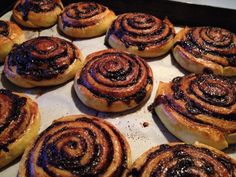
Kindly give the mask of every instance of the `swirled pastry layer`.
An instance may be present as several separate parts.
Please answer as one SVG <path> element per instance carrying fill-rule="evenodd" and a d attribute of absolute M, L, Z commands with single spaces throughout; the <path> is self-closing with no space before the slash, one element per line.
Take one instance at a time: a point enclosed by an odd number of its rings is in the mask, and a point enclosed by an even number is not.
<path fill-rule="evenodd" d="M 17 1 L 13 9 L 13 16 L 16 21 L 23 26 L 32 28 L 36 28 L 49 27 L 53 25 L 57 22 L 58 16 L 61 12 L 63 8 L 63 6 L 61 0 L 17 0 Z"/>
<path fill-rule="evenodd" d="M 26 96 L 22 94 L 16 94 L 4 89 L 0 89 L 0 168 L 6 165 L 22 154 L 27 145 L 33 141 L 39 129 L 39 124 L 40 119 L 38 107 L 36 103 Z"/>
<path fill-rule="evenodd" d="M 116 16 L 115 15 L 113 11 L 102 5 L 94 2 L 77 2 L 79 3 L 74 3 L 67 6 L 62 13 L 59 18 L 59 28 L 60 28 L 62 32 L 71 37 L 78 38 L 86 38 L 98 36 L 104 34 L 107 30 Z"/>
<path fill-rule="evenodd" d="M 109 123 L 98 118 L 85 115 L 78 115 L 74 116 L 70 116 L 59 119 L 53 122 L 54 123 L 41 133 L 38 138 L 34 143 L 24 154 L 20 163 L 19 174 L 20 177 L 37 176 L 62 176 L 66 177 L 73 176 L 78 176 L 82 177 L 91 176 L 108 176 L 115 177 L 126 176 L 129 167 L 131 162 L 129 145 L 121 133 L 113 126 Z"/>
<path fill-rule="evenodd" d="M 25 37 L 23 32 L 15 23 L 8 21 L 0 20 L 0 62 L 4 62 L 5 61 L 5 57 L 8 55 L 14 45 L 15 44 L 19 44 L 23 42 Z"/>
<path fill-rule="evenodd" d="M 173 26 L 168 19 L 163 20 L 163 21 L 151 15 L 142 13 L 126 13 L 119 16 L 112 24 L 108 31 L 105 39 L 107 44 L 116 49 L 124 50 L 138 55 L 142 57 L 155 57 L 160 56 L 168 52 L 172 46 L 174 37 L 175 35 L 175 31 Z"/>
<path fill-rule="evenodd" d="M 165 144 L 151 148 L 139 157 L 134 163 L 131 170 L 131 177 L 152 177 L 156 176 L 167 177 L 182 177 L 184 176 L 193 177 L 222 176 L 227 177 L 231 177 L 236 175 L 236 161 L 228 156 L 222 152 L 211 147 L 206 146 L 202 144 L 198 144 L 192 145 L 177 143 L 173 143 L 169 144 Z"/>
<path fill-rule="evenodd" d="M 30 87 L 41 86 L 56 85 L 65 82 L 73 77 L 77 69 L 81 67 L 81 59 L 82 57 L 79 49 L 74 45 L 68 41 L 59 38 L 53 37 L 44 37 L 44 36 L 29 40 L 20 45 L 14 47 L 8 56 L 5 64 L 4 71 L 7 78 L 15 84 L 22 87 Z"/>
<path fill-rule="evenodd" d="M 202 73 L 205 69 L 210 70 L 217 74 L 228 76 L 236 76 L 236 35 L 233 33 L 225 29 L 213 27 L 198 27 L 190 28 L 186 27 L 176 35 L 175 42 L 173 50 L 173 54 L 176 60 L 182 67 L 188 71 L 196 73 Z"/>
<path fill-rule="evenodd" d="M 146 62 L 137 56 L 123 52 L 111 49 L 105 50 L 91 54 L 86 58 L 86 63 L 83 69 L 76 74 L 74 86 L 77 94 L 81 101 L 86 105 L 92 108 L 100 111 L 111 112 L 124 111 L 135 107 L 141 104 L 146 101 L 149 97 L 151 93 L 153 82 L 153 77 L 151 69 Z"/>
<path fill-rule="evenodd" d="M 213 74 L 200 74 L 198 75 L 193 74 L 182 77 L 178 77 L 174 79 L 169 83 L 160 82 L 154 106 L 156 112 L 161 120 L 171 133 L 187 143 L 194 143 L 195 141 L 199 141 L 217 148 L 222 149 L 226 147 L 230 144 L 236 142 L 236 119 L 235 121 L 236 113 L 236 83 L 230 80 Z"/>

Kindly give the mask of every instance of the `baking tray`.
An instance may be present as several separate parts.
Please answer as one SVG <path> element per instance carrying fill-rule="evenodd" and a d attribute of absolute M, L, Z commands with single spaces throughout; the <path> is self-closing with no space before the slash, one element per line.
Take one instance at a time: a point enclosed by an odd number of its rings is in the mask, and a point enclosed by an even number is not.
<path fill-rule="evenodd" d="M 178 76 L 182 76 L 186 74 L 175 62 L 170 54 L 161 57 L 147 61 L 152 69 L 154 77 L 154 87 L 150 98 L 142 107 L 123 113 L 104 113 L 92 110 L 83 105 L 77 97 L 73 88 L 73 80 L 61 85 L 52 87 L 28 89 L 25 89 L 17 87 L 12 84 L 1 74 L 0 79 L 1 79 L 0 88 L 6 88 L 13 91 L 25 93 L 38 102 L 41 115 L 41 125 L 40 132 L 42 131 L 51 124 L 53 120 L 63 116 L 77 114 L 87 114 L 97 116 L 107 120 L 117 127 L 127 139 L 131 147 L 133 161 L 145 151 L 154 146 L 165 143 L 180 141 L 171 134 L 168 131 L 161 123 L 156 115 L 154 115 L 147 110 L 147 107 L 154 101 L 155 93 L 157 89 L 159 81 L 167 82 Z M 96 38 L 83 40 L 73 40 L 72 42 L 79 47 L 84 57 L 93 52 L 108 48 L 104 44 L 104 35 Z M 54 36 L 70 40 L 65 37 L 60 35 L 57 28 L 57 24 L 51 28 L 43 30 L 24 30 L 27 39 L 40 36 Z M 0 177 L 8 177 L 17 176 L 20 157 L 0 171 Z M 236 146 L 234 144 L 224 151 L 236 159 Z M 11 17 L 11 12 L 7 12 L 0 18 L 8 21 Z M 176 31 L 180 31 L 180 27 L 175 27 Z M 3 66 L 0 66 L 0 74 L 2 72 Z"/>
<path fill-rule="evenodd" d="M 198 1 L 193 1 L 183 0 L 180 2 L 175 2 L 179 0 L 175 0 L 141 0 L 136 1 L 132 0 L 121 0 L 117 1 L 105 0 L 107 1 L 101 0 L 91 0 L 103 4 L 107 6 L 113 10 L 118 14 L 129 12 L 140 12 L 149 13 L 163 19 L 164 17 L 168 16 L 169 19 L 176 25 L 201 26 L 205 25 L 214 26 L 225 28 L 230 30 L 236 34 L 236 26 L 234 20 L 236 17 L 236 7 L 231 7 L 231 9 L 228 9 L 220 7 L 220 3 L 223 3 L 215 0 L 215 5 L 213 6 L 198 4 L 197 5 Z M 0 12 L 0 16 L 4 14 L 8 11 L 11 10 L 16 0 L 8 0 L 6 1 L 1 1 Z M 63 4 L 67 5 L 74 2 L 79 2 L 75 0 L 62 0 Z M 225 0 L 223 4 L 231 4 L 227 1 L 234 1 L 232 0 Z"/>

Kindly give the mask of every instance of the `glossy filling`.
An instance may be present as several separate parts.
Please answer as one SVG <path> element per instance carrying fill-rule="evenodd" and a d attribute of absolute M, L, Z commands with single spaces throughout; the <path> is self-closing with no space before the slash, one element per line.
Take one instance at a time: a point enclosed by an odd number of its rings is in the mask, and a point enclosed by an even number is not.
<path fill-rule="evenodd" d="M 8 146 L 21 136 L 23 134 L 30 122 L 30 116 L 25 106 L 26 104 L 26 98 L 17 96 L 9 91 L 8 90 L 0 89 L 0 152 L 3 151 L 8 152 Z"/>
<path fill-rule="evenodd" d="M 173 29 L 166 23 L 153 16 L 147 14 L 139 13 L 129 13 L 118 16 L 118 17 L 113 23 L 108 32 L 106 38 L 106 44 L 109 39 L 110 35 L 115 35 L 121 42 L 125 44 L 126 48 L 129 48 L 130 46 L 134 46 L 138 47 L 138 50 L 143 51 L 147 47 L 157 46 L 161 46 L 174 37 L 174 29 Z"/>
<path fill-rule="evenodd" d="M 107 100 L 108 105 L 110 105 L 116 101 L 122 101 L 128 103 L 132 100 L 136 100 L 136 103 L 140 103 L 146 96 L 146 89 L 148 85 L 152 85 L 152 74 L 150 68 L 145 61 L 139 58 L 134 55 L 124 53 L 114 52 L 105 52 L 97 56 L 90 60 L 85 66 L 80 74 L 80 77 L 77 81 L 77 83 L 82 85 L 95 95 L 103 98 Z"/>
<path fill-rule="evenodd" d="M 24 0 L 24 1 L 19 3 L 16 7 L 16 10 L 20 12 L 22 12 L 23 16 L 23 20 L 27 21 L 28 19 L 28 15 L 30 11 L 32 11 L 36 13 L 40 13 L 52 11 L 57 7 L 59 7 L 61 10 L 63 7 L 61 5 L 54 0 Z"/>
<path fill-rule="evenodd" d="M 235 83 L 229 79 L 218 76 L 211 74 L 205 74 L 195 75 L 193 74 L 188 76 L 182 77 L 178 77 L 173 80 L 171 86 L 171 92 L 164 95 L 159 95 L 156 99 L 153 106 L 157 106 L 160 104 L 168 105 L 168 106 L 179 114 L 192 121 L 203 124 L 210 125 L 214 127 L 229 133 L 232 132 L 236 132 L 236 116 L 235 112 L 236 106 L 236 96 Z"/>
<path fill-rule="evenodd" d="M 30 79 L 35 80 L 51 79 L 55 77 L 60 74 L 64 73 L 67 68 L 77 59 L 79 59 L 78 49 L 71 43 L 67 41 L 54 37 L 38 37 L 25 42 L 21 45 L 15 46 L 8 56 L 8 63 L 10 71 L 15 66 L 17 74 Z"/>
<path fill-rule="evenodd" d="M 0 20 L 0 35 L 2 35 L 6 37 L 9 35 L 9 25 L 4 21 Z"/>
<path fill-rule="evenodd" d="M 178 177 L 185 177 L 189 176 L 194 177 L 217 176 L 221 176 L 228 177 L 233 176 L 236 169 L 236 165 L 230 159 L 223 156 L 215 153 L 205 148 L 201 148 L 190 145 L 179 144 L 179 145 L 170 146 L 168 145 L 162 145 L 154 151 L 148 154 L 147 157 L 139 167 L 132 169 L 132 177 L 139 177 L 143 175 L 147 175 L 153 177 L 157 176 Z"/>
<path fill-rule="evenodd" d="M 108 168 L 110 170 L 111 176 L 121 176 L 127 168 L 127 147 L 120 133 L 108 124 L 99 122 L 99 120 L 85 117 L 81 117 L 72 121 L 56 122 L 44 131 L 38 138 L 30 152 L 25 163 L 26 167 L 26 176 L 34 176 L 40 168 L 49 176 L 54 176 L 64 172 L 71 175 L 82 176 L 99 176 L 107 172 Z"/>
<path fill-rule="evenodd" d="M 197 27 L 189 30 L 182 39 L 178 41 L 175 45 L 175 46 L 179 46 L 184 50 L 192 55 L 197 58 L 202 58 L 203 60 L 210 61 L 223 66 L 236 66 L 236 38 L 235 34 L 234 34 L 229 31 L 224 29 L 213 27 Z"/>
<path fill-rule="evenodd" d="M 100 20 L 104 20 L 101 18 L 104 18 L 105 11 L 108 10 L 107 8 L 99 4 L 92 2 L 78 2 L 80 3 L 75 3 L 68 6 L 65 9 L 61 15 L 61 17 L 64 27 L 71 27 L 82 28 L 94 25 L 100 22 Z"/>

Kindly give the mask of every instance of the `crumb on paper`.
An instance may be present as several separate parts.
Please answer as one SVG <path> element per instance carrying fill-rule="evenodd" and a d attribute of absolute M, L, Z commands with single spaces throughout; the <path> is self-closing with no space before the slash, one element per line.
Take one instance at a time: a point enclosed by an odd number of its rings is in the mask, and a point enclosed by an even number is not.
<path fill-rule="evenodd" d="M 125 136 L 129 139 L 133 141 L 140 141 L 145 142 L 149 140 L 146 136 L 139 134 L 141 133 L 135 132 L 128 132 L 130 133 L 126 133 Z"/>
<path fill-rule="evenodd" d="M 128 122 L 127 127 L 128 132 L 125 133 L 125 135 L 127 138 L 132 140 L 133 141 L 146 141 L 147 139 L 147 137 L 136 129 L 137 128 L 132 128 L 136 126 L 132 124 L 128 124 L 131 122 L 127 121 Z"/>
<path fill-rule="evenodd" d="M 143 124 L 142 124 L 144 128 L 149 126 L 149 123 L 147 122 L 143 122 Z"/>

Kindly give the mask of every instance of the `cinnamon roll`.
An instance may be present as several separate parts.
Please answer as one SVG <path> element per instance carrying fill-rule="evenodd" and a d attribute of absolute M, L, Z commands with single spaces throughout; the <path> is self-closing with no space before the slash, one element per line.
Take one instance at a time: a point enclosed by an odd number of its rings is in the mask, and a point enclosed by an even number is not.
<path fill-rule="evenodd" d="M 180 143 L 171 143 L 169 144 L 163 144 L 159 146 L 154 147 L 150 149 L 143 154 L 136 160 L 132 166 L 131 173 L 131 177 L 151 177 L 155 176 L 168 177 L 199 177 L 218 176 L 231 177 L 236 175 L 236 160 L 230 157 L 224 153 L 216 149 L 202 144 L 198 144 L 192 145 Z"/>
<path fill-rule="evenodd" d="M 127 142 L 122 134 L 111 124 L 101 119 L 86 115 L 75 115 L 73 116 L 68 116 L 54 121 L 52 125 L 42 132 L 33 144 L 33 145 L 27 148 L 20 163 L 19 172 L 19 177 L 38 176 L 53 176 L 74 177 L 78 176 L 82 177 L 89 176 L 107 176 L 112 177 L 114 176 L 125 177 L 131 164 L 131 154 L 128 142 Z"/>
<path fill-rule="evenodd" d="M 75 77 L 74 87 L 77 94 L 81 101 L 87 106 L 99 111 L 108 112 L 116 112 L 128 110 L 138 106 L 144 103 L 150 96 L 152 90 L 153 84 L 153 77 L 151 69 L 145 61 L 137 56 L 127 53 L 110 49 L 89 54 L 86 59 L 84 68 L 78 71 Z"/>
<path fill-rule="evenodd" d="M 94 2 L 77 2 L 79 3 L 74 3 L 67 6 L 59 17 L 59 27 L 62 32 L 67 35 L 74 38 L 86 38 L 98 36 L 104 34 L 107 30 L 116 16 L 115 15 L 113 11 L 102 5 Z"/>
<path fill-rule="evenodd" d="M 163 21 L 151 15 L 142 13 L 126 13 L 121 15 L 113 22 L 106 35 L 105 42 L 113 48 L 125 51 L 127 51 L 131 53 L 136 54 L 142 57 L 156 57 L 165 54 L 169 51 L 173 44 L 173 40 L 175 35 L 175 31 L 173 26 L 167 18 Z"/>
<path fill-rule="evenodd" d="M 216 74 L 226 76 L 236 76 L 236 35 L 233 33 L 225 29 L 213 27 L 197 27 L 191 28 L 187 27 L 182 30 L 176 35 L 173 50 L 173 54 L 176 60 L 180 65 L 182 67 L 187 71 L 197 73 L 201 73 L 205 70 L 210 70 Z"/>
<path fill-rule="evenodd" d="M 236 119 L 235 121 L 236 113 L 236 83 L 223 77 L 212 74 L 204 74 L 206 73 L 197 75 L 193 74 L 187 76 L 174 78 L 170 83 L 160 82 L 155 101 L 153 106 L 160 119 L 169 131 L 177 137 L 187 143 L 193 143 L 196 141 L 221 149 L 228 147 L 228 144 L 236 143 Z"/>
<path fill-rule="evenodd" d="M 5 58 L 11 50 L 14 44 L 19 44 L 23 42 L 25 37 L 23 31 L 14 23 L 13 22 L 0 20 L 0 63 L 4 62 Z"/>
<path fill-rule="evenodd" d="M 62 0 L 18 0 L 13 8 L 13 16 L 17 23 L 18 23 L 23 26 L 31 28 L 40 28 L 49 27 L 57 23 L 58 15 L 59 15 L 63 9 L 63 5 L 61 1 Z"/>
<path fill-rule="evenodd" d="M 27 41 L 20 45 L 14 47 L 7 57 L 4 67 L 4 72 L 7 78 L 13 83 L 21 87 L 30 88 L 38 86 L 44 86 L 57 85 L 63 83 L 72 78 L 73 78 L 76 72 L 81 66 L 81 58 L 82 58 L 80 50 L 74 45 L 70 42 L 63 39 L 58 38 L 54 37 L 46 37 L 42 36 Z"/>
<path fill-rule="evenodd" d="M 40 116 L 37 104 L 32 100 L 24 94 L 14 93 L 8 90 L 0 89 L 0 118 L 1 116 L 0 123 L 0 168 L 4 167 L 23 153 L 27 145 L 33 141 L 37 134 L 39 129 L 40 123 Z"/>

